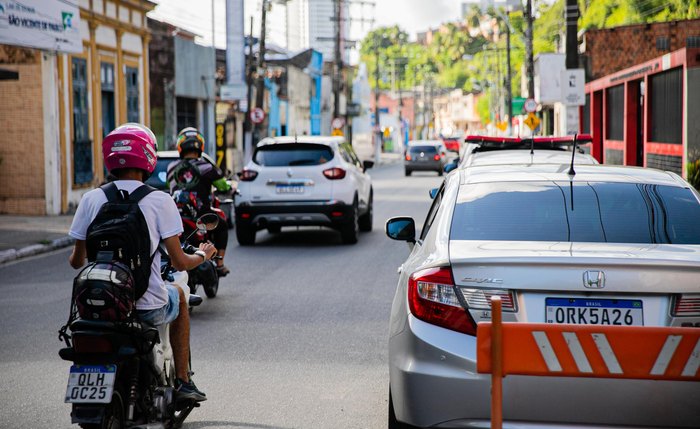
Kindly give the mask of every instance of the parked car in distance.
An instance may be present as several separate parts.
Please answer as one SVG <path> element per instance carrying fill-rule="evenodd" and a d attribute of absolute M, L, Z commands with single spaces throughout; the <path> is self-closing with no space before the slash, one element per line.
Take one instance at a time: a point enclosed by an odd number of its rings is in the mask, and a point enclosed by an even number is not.
<path fill-rule="evenodd" d="M 490 297 L 501 297 L 504 322 L 638 326 L 700 327 L 700 194 L 675 173 L 640 168 L 604 165 L 576 165 L 573 173 L 570 164 L 533 164 L 473 165 L 450 173 L 436 193 L 419 236 L 412 218 L 391 218 L 385 226 L 388 237 L 409 242 L 413 250 L 401 267 L 389 321 L 389 428 L 490 428 L 490 375 L 476 372 L 476 323 L 491 320 Z M 700 427 L 700 382 L 567 377 L 510 376 L 503 379 L 504 428 L 640 428 Z"/>
<path fill-rule="evenodd" d="M 450 151 L 458 153 L 460 152 L 461 144 L 460 140 L 462 140 L 458 137 L 443 137 L 442 140 L 443 144 L 448 151 Z"/>
<path fill-rule="evenodd" d="M 440 140 L 418 140 L 409 142 L 405 152 L 404 163 L 405 175 L 410 176 L 413 171 L 434 171 L 441 175 L 443 174 L 443 169 L 446 163 L 446 149 Z"/>
<path fill-rule="evenodd" d="M 284 226 L 326 226 L 340 231 L 344 244 L 355 244 L 358 240 L 359 231 L 371 231 L 373 219 L 373 191 L 370 176 L 365 172 L 375 164 L 371 161 L 360 161 L 352 147 L 341 137 L 309 136 L 267 137 L 257 144 L 252 159 L 238 175 L 240 179 L 238 191 L 235 201 L 236 223 L 236 235 L 240 245 L 254 245 L 257 230 L 266 229 L 271 233 L 278 233 Z"/>
<path fill-rule="evenodd" d="M 157 151 L 157 163 L 154 171 L 145 183 L 155 188 L 163 191 L 169 194 L 169 186 L 167 182 L 167 168 L 171 163 L 180 159 L 178 151 Z M 219 208 L 223 211 L 227 218 L 227 225 L 230 229 L 234 227 L 233 216 L 233 195 L 236 186 L 235 182 L 228 180 L 232 187 L 232 191 L 225 193 L 214 192 L 219 200 Z M 212 158 L 204 152 L 202 156 L 214 164 L 216 164 Z"/>

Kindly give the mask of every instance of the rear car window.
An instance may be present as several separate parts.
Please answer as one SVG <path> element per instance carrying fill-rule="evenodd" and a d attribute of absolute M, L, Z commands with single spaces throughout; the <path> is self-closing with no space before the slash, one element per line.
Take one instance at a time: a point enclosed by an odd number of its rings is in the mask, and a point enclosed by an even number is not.
<path fill-rule="evenodd" d="M 691 190 L 677 187 L 645 184 L 581 182 L 523 182 L 517 183 L 490 183 L 467 185 L 461 187 L 451 226 L 451 240 L 551 241 L 564 242 L 659 243 L 682 244 L 700 244 L 700 203 Z"/>
<path fill-rule="evenodd" d="M 413 154 L 416 153 L 422 153 L 420 152 L 429 153 L 436 153 L 437 151 L 436 147 L 434 146 L 424 145 L 421 145 L 417 146 L 410 146 L 409 148 L 409 152 Z"/>
<path fill-rule="evenodd" d="M 334 155 L 333 151 L 329 146 L 317 144 L 305 143 L 291 143 L 289 144 L 277 144 L 261 146 L 255 152 L 253 159 L 255 163 L 261 166 L 277 167 L 284 166 L 311 166 L 323 164 L 333 159 Z"/>

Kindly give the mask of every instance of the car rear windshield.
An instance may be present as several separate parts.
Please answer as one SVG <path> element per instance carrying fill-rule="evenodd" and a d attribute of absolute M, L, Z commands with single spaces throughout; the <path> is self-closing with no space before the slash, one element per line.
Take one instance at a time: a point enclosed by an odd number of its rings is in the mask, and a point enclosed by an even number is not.
<path fill-rule="evenodd" d="M 416 146 L 410 146 L 409 149 L 410 153 L 414 154 L 423 152 L 426 153 L 436 153 L 437 151 L 436 147 L 435 146 L 427 145 L 420 145 Z"/>
<path fill-rule="evenodd" d="M 259 165 L 272 167 L 291 166 L 311 166 L 323 164 L 333 159 L 334 154 L 331 148 L 325 145 L 306 143 L 292 143 L 288 144 L 281 144 L 267 145 L 257 148 L 254 157 L 254 162 Z"/>
<path fill-rule="evenodd" d="M 647 184 L 579 182 L 541 182 L 515 183 L 511 182 L 463 185 L 460 190 L 451 227 L 451 240 L 495 240 L 520 241 L 643 243 L 700 244 L 700 204 L 694 192 L 685 188 Z"/>

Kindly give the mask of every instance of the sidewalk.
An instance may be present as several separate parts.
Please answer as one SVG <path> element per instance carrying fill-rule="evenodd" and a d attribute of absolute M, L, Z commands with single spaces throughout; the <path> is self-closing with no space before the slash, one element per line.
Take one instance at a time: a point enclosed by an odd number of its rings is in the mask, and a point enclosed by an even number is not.
<path fill-rule="evenodd" d="M 33 255 L 72 245 L 74 240 L 67 235 L 73 216 L 69 215 L 53 216 L 34 216 L 0 215 L 0 264 Z"/>

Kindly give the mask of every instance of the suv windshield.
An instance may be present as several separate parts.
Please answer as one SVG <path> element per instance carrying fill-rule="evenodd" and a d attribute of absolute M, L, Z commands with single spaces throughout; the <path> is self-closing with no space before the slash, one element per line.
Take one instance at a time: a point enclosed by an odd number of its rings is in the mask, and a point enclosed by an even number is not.
<path fill-rule="evenodd" d="M 692 191 L 685 188 L 647 184 L 580 182 L 539 182 L 509 183 L 489 183 L 461 186 L 451 227 L 451 240 L 496 240 L 519 241 L 644 243 L 700 244 L 700 203 Z"/>
<path fill-rule="evenodd" d="M 410 146 L 409 148 L 409 152 L 413 154 L 424 152 L 425 153 L 436 153 L 437 151 L 436 147 L 435 146 L 427 145 L 420 145 L 416 146 Z"/>
<path fill-rule="evenodd" d="M 253 160 L 258 165 L 271 167 L 294 166 L 311 166 L 323 164 L 333 159 L 334 155 L 332 149 L 328 146 L 319 144 L 303 143 L 279 144 L 265 145 L 258 148 L 255 152 Z"/>

